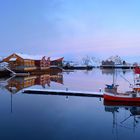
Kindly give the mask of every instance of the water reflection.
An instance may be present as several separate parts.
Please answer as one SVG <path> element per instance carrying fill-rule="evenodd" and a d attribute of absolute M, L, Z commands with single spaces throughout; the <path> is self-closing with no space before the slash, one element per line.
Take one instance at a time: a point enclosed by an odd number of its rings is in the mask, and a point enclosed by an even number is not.
<path fill-rule="evenodd" d="M 109 102 L 102 102 L 103 100 L 100 101 L 99 98 L 88 98 L 71 96 L 71 97 L 66 96 L 66 98 L 63 96 L 54 96 L 50 95 L 46 96 L 33 94 L 22 94 L 21 91 L 24 87 L 25 88 L 32 86 L 32 88 L 42 88 L 63 89 L 87 91 L 99 91 L 99 87 L 100 88 L 104 89 L 106 84 L 112 84 L 113 79 L 113 75 L 112 71 L 105 70 L 104 74 L 102 70 L 98 69 L 94 69 L 91 71 L 80 71 L 68 72 L 70 73 L 65 72 L 61 74 L 47 75 L 36 75 L 25 77 L 18 77 L 4 78 L 0 79 L 1 90 L 0 95 L 0 104 L 1 102 L 0 111 L 1 115 L 0 120 L 1 125 L 0 126 L 1 131 L 0 134 L 3 138 L 8 139 L 7 132 L 9 129 L 8 134 L 13 138 L 20 139 L 22 135 L 24 137 L 22 139 L 44 139 L 55 140 L 59 139 L 63 140 L 68 139 L 68 140 L 75 139 L 86 140 L 84 139 L 93 140 L 104 139 L 113 140 L 117 139 L 122 140 L 125 136 L 126 140 L 139 139 L 140 133 L 139 135 L 140 108 L 140 104 L 121 103 L 117 102 L 113 103 Z M 122 70 L 117 70 L 117 78 L 116 82 L 120 85 L 118 90 L 124 90 L 126 91 L 129 85 L 120 75 L 122 75 L 126 78 L 131 81 L 133 80 L 133 70 L 128 71 L 126 70 L 124 75 Z M 12 112 L 9 116 L 9 111 Z M 4 128 L 9 128 L 7 129 L 2 129 Z"/>
<path fill-rule="evenodd" d="M 105 101 L 104 99 L 104 106 L 105 112 L 107 112 L 111 113 L 113 118 L 112 117 L 113 131 L 117 132 L 116 134 L 117 140 L 118 138 L 118 133 L 120 132 L 118 132 L 121 127 L 125 129 L 128 129 L 133 131 L 131 132 L 135 132 L 135 131 L 137 128 L 140 122 L 140 103 L 120 102 L 115 102 Z"/>
<path fill-rule="evenodd" d="M 119 74 L 123 74 L 124 75 L 132 72 L 132 69 L 101 69 L 102 73 L 102 74 L 111 75 L 116 74 L 114 73 Z"/>
<path fill-rule="evenodd" d="M 44 89 L 46 86 L 50 87 L 50 83 L 53 82 L 60 83 L 58 84 L 63 84 L 63 76 L 62 74 L 52 75 L 45 74 L 43 75 L 37 75 L 22 77 L 12 77 L 5 79 L 0 79 L 0 86 L 1 88 L 5 88 L 11 93 L 16 93 L 25 88 L 30 87 L 36 85 L 41 85 Z"/>

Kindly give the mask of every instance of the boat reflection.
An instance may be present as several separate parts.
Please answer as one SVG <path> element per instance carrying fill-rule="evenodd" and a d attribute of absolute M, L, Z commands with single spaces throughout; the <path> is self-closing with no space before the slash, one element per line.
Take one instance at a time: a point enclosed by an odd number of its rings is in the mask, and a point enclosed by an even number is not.
<path fill-rule="evenodd" d="M 116 133 L 117 132 L 116 136 L 118 137 L 118 130 L 115 129 L 122 128 L 133 130 L 134 133 L 135 131 L 135 130 L 140 121 L 140 103 L 136 102 L 138 103 L 126 102 L 113 102 L 104 100 L 104 102 L 105 112 L 109 112 L 112 113 L 113 117 L 113 130 L 114 128 Z M 124 115 L 124 119 L 123 117 Z"/>
<path fill-rule="evenodd" d="M 22 77 L 11 77 L 6 79 L 2 79 L 0 80 L 0 84 L 1 88 L 5 88 L 11 93 L 16 93 L 25 88 L 30 87 L 36 85 L 41 85 L 44 89 L 46 85 L 47 86 L 50 87 L 50 83 L 53 82 L 54 82 L 58 83 L 63 84 L 63 76 L 62 74 L 52 75 L 45 74 L 43 75 L 37 75 Z"/>

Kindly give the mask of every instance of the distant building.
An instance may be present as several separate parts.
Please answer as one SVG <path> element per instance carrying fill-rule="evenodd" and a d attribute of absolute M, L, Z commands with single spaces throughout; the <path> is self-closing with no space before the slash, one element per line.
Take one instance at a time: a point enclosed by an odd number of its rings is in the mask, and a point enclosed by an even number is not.
<path fill-rule="evenodd" d="M 115 65 L 115 62 L 107 60 L 106 61 L 102 61 L 102 65 L 113 66 Z"/>
<path fill-rule="evenodd" d="M 9 63 L 9 67 L 13 70 L 26 71 L 30 71 L 39 69 L 48 68 L 50 66 L 50 62 L 48 62 L 48 59 L 46 60 L 45 56 L 35 56 L 23 54 L 17 53 L 15 53 L 3 59 L 3 62 L 5 62 Z"/>
<path fill-rule="evenodd" d="M 62 58 L 50 58 L 50 65 L 53 66 L 55 65 L 56 66 L 62 67 L 63 63 L 63 61 L 64 57 L 60 57 Z"/>
<path fill-rule="evenodd" d="M 50 67 L 50 62 L 51 64 L 50 60 L 50 57 L 47 58 L 47 60 L 45 56 L 44 56 L 39 60 L 35 60 L 35 67 L 36 65 L 37 69 L 44 70 Z"/>
<path fill-rule="evenodd" d="M 15 53 L 3 59 L 3 62 L 7 62 L 9 65 L 9 66 L 12 70 L 19 71 L 26 71 L 30 72 L 28 71 L 39 70 L 44 70 L 49 68 L 50 66 L 51 65 L 62 66 L 62 64 L 63 58 L 52 59 L 52 61 L 50 57 L 49 57 L 38 55 L 32 56 L 34 55 L 28 55 L 20 53 Z"/>
<path fill-rule="evenodd" d="M 117 55 L 116 56 L 112 56 L 107 59 L 108 60 L 102 61 L 102 62 L 101 68 L 121 68 L 125 69 L 128 68 L 128 69 L 132 67 L 133 66 L 129 63 L 128 63 L 122 59 Z"/>
<path fill-rule="evenodd" d="M 35 63 L 34 59 L 27 55 L 20 54 L 16 53 L 13 54 L 3 59 L 3 61 L 9 63 L 9 67 L 13 70 L 21 70 L 25 71 L 28 70 L 26 71 L 35 70 L 36 69 L 35 64 Z"/>

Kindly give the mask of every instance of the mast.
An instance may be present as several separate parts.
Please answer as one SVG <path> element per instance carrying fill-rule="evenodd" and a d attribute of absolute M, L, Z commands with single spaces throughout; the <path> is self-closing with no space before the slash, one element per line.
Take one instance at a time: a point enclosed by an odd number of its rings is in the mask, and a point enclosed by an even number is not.
<path fill-rule="evenodd" d="M 117 113 L 116 115 L 117 111 L 116 112 L 115 107 L 113 113 L 112 111 L 113 117 L 113 127 L 112 131 L 114 135 L 114 137 L 115 135 L 117 140 L 118 140 L 118 130 L 117 117 Z M 114 132 L 115 132 L 115 133 L 114 134 Z"/>
<path fill-rule="evenodd" d="M 113 69 L 113 84 L 115 87 L 115 69 Z"/>
<path fill-rule="evenodd" d="M 12 92 L 11 94 L 11 114 L 13 111 L 13 107 L 12 96 Z"/>

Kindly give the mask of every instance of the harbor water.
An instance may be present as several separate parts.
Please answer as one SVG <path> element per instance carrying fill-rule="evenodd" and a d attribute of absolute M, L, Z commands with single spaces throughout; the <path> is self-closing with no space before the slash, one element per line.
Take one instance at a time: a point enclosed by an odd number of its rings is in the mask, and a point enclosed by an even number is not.
<path fill-rule="evenodd" d="M 19 77 L 14 77 L 10 79 L 9 77 L 5 77 L 0 79 L 0 123 L 0 139 L 5 140 L 13 139 L 16 140 L 25 140 L 32 139 L 37 140 L 39 139 L 44 140 L 48 139 L 49 140 L 98 140 L 106 139 L 111 140 L 124 140 L 124 138 L 128 140 L 132 140 L 133 139 L 138 140 L 140 136 L 139 129 L 140 131 L 140 107 L 138 106 L 126 104 L 127 105 L 116 104 L 104 102 L 104 98 L 94 97 L 80 97 L 74 96 L 31 94 L 21 93 L 24 88 L 38 89 L 73 90 L 82 91 L 97 92 L 100 90 L 104 91 L 106 84 L 110 84 L 114 83 L 118 84 L 118 92 L 125 92 L 131 90 L 130 84 L 133 84 L 134 75 L 132 70 L 124 70 L 120 69 L 116 70 L 94 69 L 90 71 L 82 70 L 81 72 L 80 70 L 71 72 L 67 71 L 55 76 L 43 76 L 38 78 L 37 76 Z"/>

